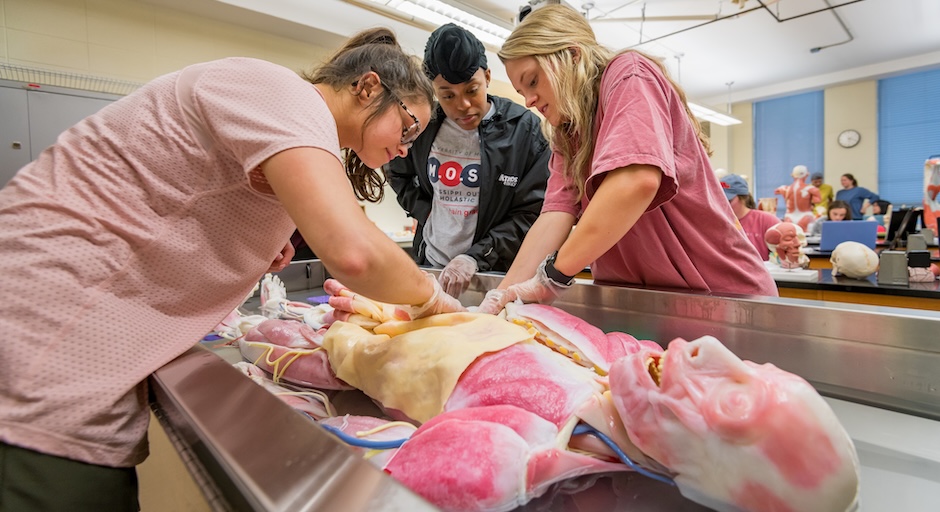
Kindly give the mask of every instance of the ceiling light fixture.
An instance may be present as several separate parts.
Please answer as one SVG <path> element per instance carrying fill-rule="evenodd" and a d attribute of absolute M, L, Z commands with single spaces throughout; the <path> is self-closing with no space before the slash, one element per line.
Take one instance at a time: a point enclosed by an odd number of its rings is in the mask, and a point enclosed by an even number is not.
<path fill-rule="evenodd" d="M 723 114 L 703 106 L 687 101 L 687 105 L 694 116 L 700 120 L 706 121 L 723 126 L 728 126 L 742 123 L 743 122 L 729 115 Z M 676 82 L 681 86 L 681 60 L 684 55 L 683 53 L 678 53 L 673 56 L 677 61 Z"/>
<path fill-rule="evenodd" d="M 483 42 L 499 47 L 503 44 L 510 34 L 510 30 L 438 0 L 371 0 L 371 2 L 393 9 L 438 26 L 448 23 L 453 23 L 466 29 L 472 33 Z"/>
<path fill-rule="evenodd" d="M 689 110 L 699 119 L 723 126 L 728 126 L 742 123 L 742 121 L 728 115 L 720 113 L 711 109 L 698 105 L 694 103 L 688 102 Z"/>

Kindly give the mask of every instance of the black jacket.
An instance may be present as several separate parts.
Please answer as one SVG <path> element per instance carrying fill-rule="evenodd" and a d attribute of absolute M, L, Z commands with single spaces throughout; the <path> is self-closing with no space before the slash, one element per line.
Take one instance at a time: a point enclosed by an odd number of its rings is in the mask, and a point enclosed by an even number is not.
<path fill-rule="evenodd" d="M 512 262 L 526 233 L 540 213 L 548 177 L 549 146 L 540 130 L 540 119 L 533 113 L 508 99 L 488 95 L 488 100 L 495 104 L 496 110 L 490 118 L 482 121 L 478 127 L 481 143 L 481 179 L 478 221 L 472 246 L 464 253 L 476 259 L 479 271 L 507 271 Z M 445 118 L 443 110 L 438 106 L 433 120 L 416 141 L 406 157 L 395 159 L 384 167 L 402 208 L 418 222 L 414 240 L 414 256 L 417 263 L 427 265 L 422 231 L 431 211 L 433 189 L 427 174 L 427 162 L 432 144 Z"/>

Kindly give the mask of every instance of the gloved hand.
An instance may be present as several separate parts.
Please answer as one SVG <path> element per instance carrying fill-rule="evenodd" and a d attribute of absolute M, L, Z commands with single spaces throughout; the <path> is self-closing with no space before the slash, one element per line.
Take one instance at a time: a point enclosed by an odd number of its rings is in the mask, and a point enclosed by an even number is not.
<path fill-rule="evenodd" d="M 508 289 L 492 289 L 486 293 L 484 299 L 478 307 L 476 312 L 496 315 L 500 313 L 506 304 L 514 300 L 514 296 L 510 295 Z"/>
<path fill-rule="evenodd" d="M 545 258 L 538 268 L 534 277 L 522 282 L 510 286 L 504 290 L 495 289 L 488 292 L 479 307 L 478 312 L 482 313 L 497 314 L 504 308 L 507 303 L 512 302 L 518 299 L 525 303 L 532 303 L 551 304 L 560 294 L 571 286 L 555 282 L 548 277 L 545 271 L 546 262 L 548 258 Z"/>
<path fill-rule="evenodd" d="M 431 274 L 425 273 L 425 275 L 433 284 L 434 290 L 429 300 L 421 305 L 411 307 L 409 312 L 412 318 L 416 319 L 442 313 L 463 312 L 468 311 L 458 300 L 449 294 L 445 293 L 437 279 Z"/>
<path fill-rule="evenodd" d="M 453 258 L 444 268 L 440 274 L 438 279 L 444 291 L 452 297 L 459 297 L 469 286 L 471 279 L 478 269 L 477 263 L 475 259 L 465 254 L 460 254 Z"/>
<path fill-rule="evenodd" d="M 415 319 L 441 313 L 467 311 L 456 299 L 444 293 L 439 283 L 431 274 L 423 273 L 431 282 L 434 290 L 430 299 L 422 305 L 395 305 L 379 302 L 354 293 L 335 279 L 329 279 L 324 282 L 324 290 L 331 295 L 328 304 L 334 308 L 333 316 L 337 320 L 348 321 L 351 315 L 358 314 L 380 322 L 392 320 L 402 320 Z"/>

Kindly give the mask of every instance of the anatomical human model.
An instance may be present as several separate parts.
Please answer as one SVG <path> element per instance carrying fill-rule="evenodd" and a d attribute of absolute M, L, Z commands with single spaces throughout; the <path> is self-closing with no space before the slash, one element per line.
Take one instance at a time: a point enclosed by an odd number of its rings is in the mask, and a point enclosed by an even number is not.
<path fill-rule="evenodd" d="M 809 173 L 807 167 L 803 165 L 798 165 L 793 168 L 791 175 L 793 181 L 790 185 L 778 187 L 773 193 L 784 196 L 786 203 L 786 214 L 783 220 L 798 224 L 805 233 L 809 223 L 814 220 L 813 205 L 819 202 L 821 198 L 819 190 L 815 187 L 806 183 Z"/>
<path fill-rule="evenodd" d="M 782 222 L 766 230 L 764 238 L 771 253 L 771 261 L 777 264 L 782 268 L 789 269 L 805 268 L 809 266 L 809 259 L 802 249 L 808 245 L 805 234 L 801 227 L 791 222 Z"/>
<path fill-rule="evenodd" d="M 677 338 L 664 348 L 621 332 L 608 333 L 552 306 L 510 304 L 500 316 L 471 313 L 442 314 L 414 321 L 401 319 L 395 307 L 358 296 L 330 279 L 323 286 L 331 295 L 343 298 L 354 313 L 287 302 L 274 286 L 267 287 L 265 316 L 230 317 L 219 332 L 238 341 L 258 365 L 287 383 L 314 382 L 358 388 L 382 406 L 385 417 L 335 416 L 324 394 L 321 408 L 303 402 L 301 410 L 384 471 L 444 511 L 509 511 L 542 496 L 559 482 L 604 473 L 631 471 L 676 487 L 687 498 L 722 511 L 846 511 L 858 508 L 859 467 L 854 445 L 828 405 L 804 379 L 769 365 L 742 361 L 712 336 L 690 341 Z M 281 399 L 297 401 L 297 393 L 286 393 Z M 280 322 L 292 322 L 305 326 L 293 329 Z"/>

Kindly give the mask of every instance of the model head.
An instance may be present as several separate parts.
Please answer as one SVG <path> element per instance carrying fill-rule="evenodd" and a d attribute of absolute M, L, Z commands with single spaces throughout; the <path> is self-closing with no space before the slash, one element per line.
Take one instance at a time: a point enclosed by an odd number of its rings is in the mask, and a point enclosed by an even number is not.
<path fill-rule="evenodd" d="M 794 166 L 791 172 L 791 176 L 795 179 L 804 179 L 809 176 L 808 168 L 804 165 L 798 165 Z"/>
<path fill-rule="evenodd" d="M 820 187 L 823 183 L 823 174 L 821 173 L 814 173 L 811 178 L 811 184 L 816 187 Z"/>
<path fill-rule="evenodd" d="M 829 203 L 828 214 L 828 220 L 835 221 L 852 220 L 852 215 L 848 203 L 840 200 L 836 200 Z"/>
<path fill-rule="evenodd" d="M 424 57 L 424 69 L 427 77 L 431 80 L 440 105 L 446 116 L 464 130 L 475 130 L 489 109 L 487 98 L 487 90 L 490 80 L 490 74 L 483 44 L 470 32 L 452 23 L 437 28 L 431 35 L 426 45 Z"/>
<path fill-rule="evenodd" d="M 538 110 L 547 121 L 546 134 L 553 147 L 565 160 L 564 172 L 578 187 L 580 195 L 584 193 L 584 183 L 588 174 L 595 143 L 594 124 L 601 78 L 607 64 L 616 55 L 598 42 L 590 25 L 579 12 L 565 5 L 549 5 L 533 11 L 516 27 L 501 48 L 498 54 L 515 89 L 525 98 L 526 106 Z M 709 147 L 699 124 L 685 106 L 687 113 L 707 152 Z M 670 79 L 672 85 L 685 103 L 684 92 Z M 658 60 L 649 58 L 657 64 L 668 79 L 665 67 Z"/>
<path fill-rule="evenodd" d="M 347 174 L 359 199 L 377 202 L 383 197 L 385 177 L 378 169 L 394 157 L 406 155 L 410 145 L 427 125 L 433 100 L 433 90 L 422 69 L 420 60 L 403 52 L 393 32 L 386 28 L 375 28 L 355 34 L 322 65 L 303 77 L 312 83 L 329 85 L 336 91 L 345 91 L 353 95 L 361 109 L 362 122 L 358 135 L 343 143 L 346 149 L 345 162 Z"/>

